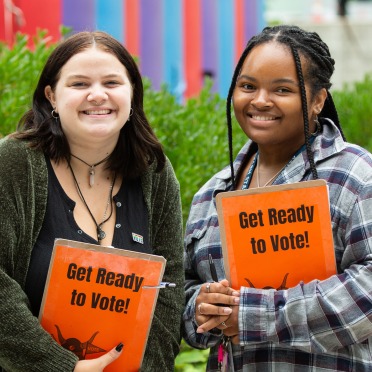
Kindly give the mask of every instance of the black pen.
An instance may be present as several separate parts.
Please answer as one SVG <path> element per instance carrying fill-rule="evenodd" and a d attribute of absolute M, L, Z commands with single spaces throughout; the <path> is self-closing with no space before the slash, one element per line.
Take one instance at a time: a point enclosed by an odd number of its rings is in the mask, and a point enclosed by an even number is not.
<path fill-rule="evenodd" d="M 212 278 L 212 279 L 214 282 L 218 282 L 219 281 L 218 278 L 216 270 L 213 259 L 211 254 L 209 254 L 209 262 L 210 270 Z"/>
<path fill-rule="evenodd" d="M 143 286 L 141 287 L 145 289 L 154 288 L 172 288 L 176 287 L 176 285 L 175 283 L 167 282 L 160 282 L 160 284 L 158 285 L 147 286 Z"/>

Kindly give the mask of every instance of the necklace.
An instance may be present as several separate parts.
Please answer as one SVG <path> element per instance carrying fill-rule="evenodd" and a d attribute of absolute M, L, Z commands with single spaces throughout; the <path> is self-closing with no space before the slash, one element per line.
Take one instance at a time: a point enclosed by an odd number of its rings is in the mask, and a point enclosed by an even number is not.
<path fill-rule="evenodd" d="M 110 186 L 109 194 L 106 206 L 104 213 L 102 222 L 98 224 L 89 207 L 84 197 L 80 188 L 73 170 L 69 162 L 68 164 L 70 169 L 73 177 L 76 188 L 80 197 L 88 211 L 90 215 L 96 226 L 97 235 L 97 239 L 99 243 L 106 237 L 106 235 L 105 231 L 103 231 L 102 227 L 106 221 L 107 222 L 111 217 L 113 212 L 112 201 L 113 188 L 115 183 L 116 177 L 116 172 L 114 175 L 112 182 Z M 106 218 L 107 213 L 109 205 L 110 205 L 110 213 L 108 217 Z"/>
<path fill-rule="evenodd" d="M 248 189 L 251 181 L 253 177 L 254 170 L 257 168 L 257 186 L 260 187 L 259 174 L 259 152 L 257 151 L 255 155 L 252 163 L 246 175 L 242 186 L 242 190 L 247 189 Z M 261 187 L 265 187 L 270 183 L 292 162 L 301 152 L 305 150 L 305 145 L 304 145 L 296 151 L 296 152 L 288 163 L 277 173 L 267 182 Z M 312 144 L 315 138 L 314 136 L 310 138 L 310 143 Z"/>
<path fill-rule="evenodd" d="M 269 185 L 279 174 L 283 169 L 282 167 L 278 172 L 265 183 L 262 187 L 265 187 Z M 259 168 L 260 164 L 259 159 L 259 154 L 257 157 L 257 185 L 259 189 L 260 187 L 259 172 Z"/>
<path fill-rule="evenodd" d="M 94 184 L 95 166 L 97 166 L 101 164 L 106 161 L 109 157 L 110 155 L 107 156 L 102 160 L 92 165 L 86 162 L 82 159 L 72 154 L 71 155 L 71 156 L 77 159 L 90 167 L 89 172 L 89 184 L 91 188 Z"/>

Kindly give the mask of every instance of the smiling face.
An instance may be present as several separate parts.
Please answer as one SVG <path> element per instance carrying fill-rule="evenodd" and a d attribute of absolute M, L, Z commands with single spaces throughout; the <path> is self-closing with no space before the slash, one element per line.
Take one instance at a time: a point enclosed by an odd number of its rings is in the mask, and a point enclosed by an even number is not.
<path fill-rule="evenodd" d="M 248 55 L 239 74 L 233 96 L 233 103 L 235 115 L 242 129 L 249 138 L 258 143 L 259 146 L 276 146 L 282 148 L 286 146 L 296 151 L 305 141 L 300 88 L 293 56 L 291 52 L 287 47 L 275 42 L 269 42 L 254 47 Z M 326 90 L 322 90 L 310 101 L 310 90 L 305 80 L 310 128 L 310 132 L 316 131 L 314 121 L 316 114 L 320 112 L 326 97 Z M 301 57 L 304 76 L 306 76 L 306 68 Z"/>
<path fill-rule="evenodd" d="M 112 54 L 95 47 L 91 47 L 71 57 L 61 69 L 59 79 L 54 90 L 48 85 L 45 89 L 45 94 L 55 110 L 59 115 L 62 129 L 70 144 L 91 141 L 110 140 L 117 141 L 121 129 L 127 121 L 130 113 L 132 94 L 132 87 L 126 70 L 122 63 Z"/>

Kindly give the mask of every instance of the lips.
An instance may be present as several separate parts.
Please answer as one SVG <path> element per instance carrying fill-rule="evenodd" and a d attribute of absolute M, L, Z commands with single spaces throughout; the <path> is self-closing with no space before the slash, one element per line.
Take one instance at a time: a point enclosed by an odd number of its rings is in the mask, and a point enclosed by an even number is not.
<path fill-rule="evenodd" d="M 88 110 L 84 111 L 83 110 L 84 114 L 89 115 L 106 115 L 111 113 L 112 111 L 113 110 L 106 109 L 102 109 L 100 110 Z"/>

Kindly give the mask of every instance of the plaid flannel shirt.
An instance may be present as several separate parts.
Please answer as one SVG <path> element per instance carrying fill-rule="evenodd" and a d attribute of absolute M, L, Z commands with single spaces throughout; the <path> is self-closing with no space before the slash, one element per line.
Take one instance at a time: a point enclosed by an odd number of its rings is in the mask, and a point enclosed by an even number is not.
<path fill-rule="evenodd" d="M 372 371 L 372 155 L 359 146 L 344 142 L 338 129 L 330 120 L 325 120 L 322 133 L 315 138 L 312 148 L 319 178 L 328 181 L 334 245 L 338 274 L 322 281 L 315 280 L 286 290 L 260 289 L 240 287 L 241 297 L 239 308 L 239 329 L 240 345 L 233 345 L 234 365 L 235 371 L 358 371 Z M 203 334 L 196 334 L 195 303 L 201 284 L 211 280 L 208 264 L 208 253 L 213 255 L 220 280 L 225 277 L 215 199 L 216 194 L 231 189 L 231 170 L 227 166 L 206 183 L 194 197 L 186 227 L 185 244 L 186 295 L 187 301 L 183 319 L 183 335 L 187 343 L 196 348 L 211 348 L 207 371 L 218 371 L 217 346 L 221 339 L 221 332 L 215 329 Z M 274 184 L 292 183 L 313 179 L 305 149 L 276 178 Z M 236 173 L 253 142 L 248 141 L 239 153 L 234 163 Z"/>

